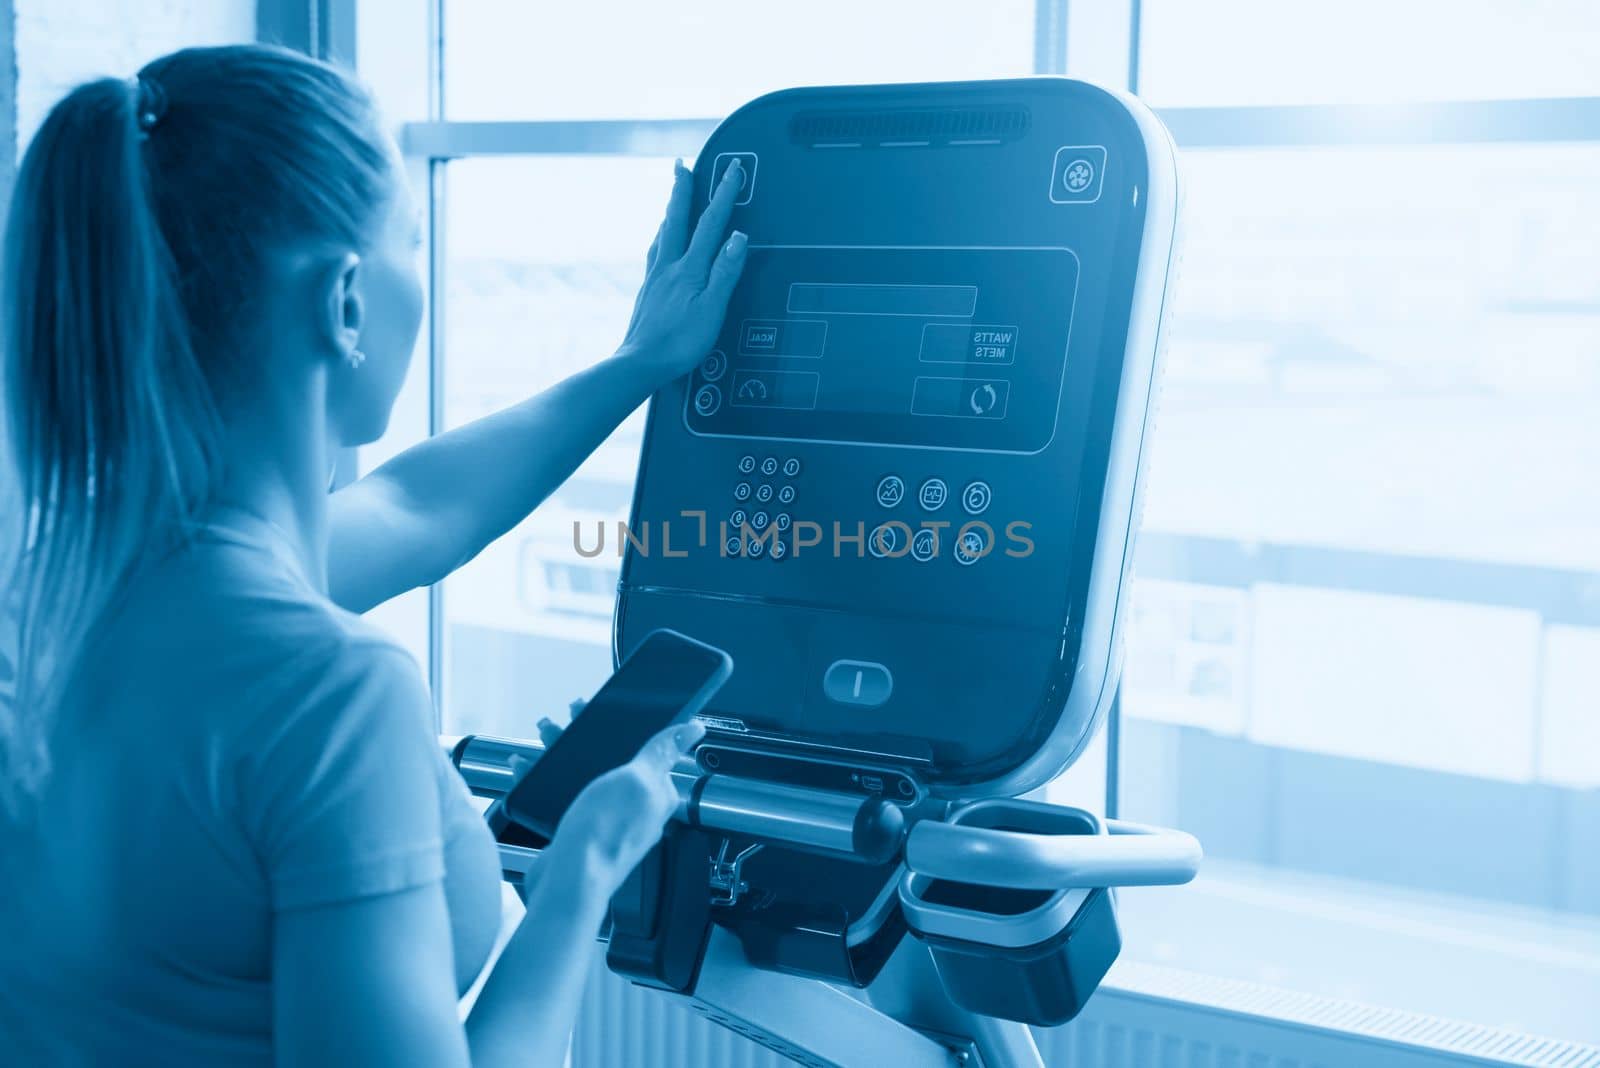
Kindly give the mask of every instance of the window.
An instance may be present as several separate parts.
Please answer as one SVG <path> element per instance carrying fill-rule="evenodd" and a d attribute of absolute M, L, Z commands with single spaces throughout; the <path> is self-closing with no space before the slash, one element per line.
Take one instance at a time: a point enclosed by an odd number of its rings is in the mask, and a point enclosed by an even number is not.
<path fill-rule="evenodd" d="M 1291 4 L 1273 0 L 1143 0 L 1140 22 L 1140 93 L 1157 106 L 1361 104 L 1391 106 L 1397 102 L 1571 97 L 1600 94 L 1600 25 L 1588 0 L 1318 0 Z"/>
<path fill-rule="evenodd" d="M 692 157 L 719 117 L 761 91 L 804 83 L 1008 76 L 1061 69 L 1137 86 L 1175 132 L 1185 169 L 1187 252 L 1151 468 L 1121 709 L 1110 734 L 1111 804 L 1125 818 L 1183 826 L 1207 845 L 1207 870 L 1193 888 L 1123 893 L 1128 959 L 1595 1043 L 1600 1023 L 1580 1007 L 1600 999 L 1600 576 L 1600 63 L 1600 15 L 1584 0 L 1280 4 L 1268 0 L 960 3 L 652 4 L 533 5 L 438 0 L 432 114 L 406 138 L 434 189 L 434 414 L 441 429 L 513 402 L 610 352 L 619 339 L 669 182 L 671 156 Z M 637 413 L 546 506 L 448 582 L 433 612 L 445 730 L 521 735 L 605 678 L 616 559 L 571 553 L 572 524 L 627 515 L 642 420 Z"/>
<path fill-rule="evenodd" d="M 685 6 L 616 0 L 566 4 L 529 4 L 514 0 L 446 1 L 443 8 L 445 109 L 450 119 L 502 119 L 719 118 L 761 93 L 793 86 L 1019 76 L 1033 72 L 1033 0 L 987 0 L 979 5 L 961 0 L 810 0 L 802 4 L 753 4 L 743 0 L 705 0 Z"/>
<path fill-rule="evenodd" d="M 465 160 L 451 164 L 445 198 L 444 425 L 454 427 L 516 402 L 609 355 L 621 340 L 642 275 L 645 251 L 660 219 L 672 178 L 671 157 L 540 156 Z M 525 737 L 540 714 L 564 713 L 566 700 L 589 696 L 611 671 L 610 624 L 620 562 L 612 552 L 585 559 L 573 549 L 574 524 L 591 533 L 598 520 L 612 528 L 628 516 L 643 424 L 642 409 L 627 421 L 545 505 L 445 584 L 447 668 L 441 693 L 447 729 Z"/>
<path fill-rule="evenodd" d="M 1600 499 L 1584 490 L 1600 462 L 1600 276 L 1584 260 L 1600 236 L 1600 144 L 1223 150 L 1186 155 L 1191 230 L 1150 481 L 1120 735 L 1122 812 L 1130 818 L 1181 825 L 1206 843 L 1209 877 L 1196 894 L 1145 896 L 1166 914 L 1259 892 L 1273 896 L 1255 908 L 1289 927 L 1276 961 L 1198 943 L 1168 945 L 1166 960 L 1260 979 L 1275 968 L 1306 988 L 1443 1015 L 1487 1019 L 1498 987 L 1417 986 L 1414 974 L 1360 970 L 1360 987 L 1320 963 L 1330 946 L 1310 942 L 1286 886 L 1339 885 L 1348 907 L 1472 928 L 1542 911 L 1548 928 L 1522 937 L 1547 946 L 1592 936 L 1600 910 L 1593 843 L 1600 832 L 1600 610 L 1592 596 L 1600 570 Z M 1550 989 L 1551 1018 L 1520 1021 L 1533 1032 L 1558 1033 L 1570 995 Z M 1130 941 L 1161 926 L 1129 920 Z"/>
<path fill-rule="evenodd" d="M 1140 15 L 1139 76 L 1183 148 L 1189 235 L 1150 479 L 1117 748 L 1120 813 L 1185 827 L 1206 843 L 1207 873 L 1188 894 L 1124 894 L 1130 957 L 1344 998 L 1590 1041 L 1600 1038 L 1590 1014 L 1600 970 L 1600 718 L 1600 504 L 1589 488 L 1600 475 L 1600 244 L 1600 142 L 1562 129 L 1564 111 L 1596 100 L 1399 106 L 1411 102 L 1600 92 L 1592 56 L 1600 25 L 1589 5 L 1177 3 L 1147 0 Z"/>
<path fill-rule="evenodd" d="M 6 8 L 6 19 L 14 18 L 15 100 L 8 102 L 14 109 L 19 156 L 50 109 L 78 83 L 94 77 L 132 74 L 144 61 L 181 47 L 228 43 L 253 39 L 255 28 L 255 4 L 249 0 L 211 0 L 207 2 L 125 3 L 110 5 L 65 5 L 44 0 L 14 0 Z"/>

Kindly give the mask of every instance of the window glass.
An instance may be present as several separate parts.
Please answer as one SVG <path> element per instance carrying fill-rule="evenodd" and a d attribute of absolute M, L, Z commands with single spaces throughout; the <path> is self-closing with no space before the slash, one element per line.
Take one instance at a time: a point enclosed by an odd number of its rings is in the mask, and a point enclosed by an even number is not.
<path fill-rule="evenodd" d="M 452 119 L 653 118 L 718 117 L 765 92 L 793 86 L 1022 76 L 1033 70 L 1034 0 L 878 0 L 809 0 L 805 3 L 764 4 L 726 0 L 705 0 L 691 5 L 608 0 L 563 4 L 532 4 L 517 0 L 474 0 L 445 3 L 446 110 Z"/>
<path fill-rule="evenodd" d="M 1512 975 L 1549 987 L 1548 1016 L 1518 1024 L 1573 1038 L 1571 1016 L 1573 990 L 1600 992 L 1600 859 L 1600 719 L 1600 404 L 1600 146 L 1547 146 L 1189 152 L 1186 156 L 1188 241 L 1150 478 L 1124 695 L 1119 782 L 1123 816 L 1187 828 L 1206 844 L 1207 872 L 1192 894 L 1129 893 L 1132 955 L 1460 1018 L 1498 1021 L 1491 995 Z M 1443 960 L 1427 940 L 1441 930 L 1460 959 L 1453 975 L 1421 984 L 1412 970 L 1329 966 L 1363 947 L 1376 959 Z M 1224 946 L 1192 927 L 1203 914 L 1207 930 L 1284 929 L 1270 953 L 1253 937 Z M 1409 957 L 1379 943 L 1399 930 L 1419 948 Z M 1525 963 L 1534 952 L 1556 953 L 1541 972 Z M 1504 941 L 1481 942 L 1490 916 Z M 1339 923 L 1305 923 L 1307 907 Z"/>
<path fill-rule="evenodd" d="M 660 221 L 673 176 L 671 159 L 544 157 L 465 160 L 448 165 L 446 219 L 444 415 L 452 428 L 524 399 L 613 353 L 622 338 L 642 276 L 645 253 Z M 614 525 L 628 516 L 643 423 L 643 410 L 632 415 L 552 498 L 445 583 L 443 631 L 446 661 L 443 697 L 445 730 L 528 737 L 540 715 L 565 722 L 567 699 L 589 696 L 610 673 L 610 623 L 620 566 L 611 539 L 599 556 L 585 557 L 574 548 L 574 524 L 583 524 L 585 550 L 593 550 L 595 523 Z"/>
<path fill-rule="evenodd" d="M 1600 29 L 1591 0 L 1353 0 L 1288 3 L 1276 0 L 1143 0 L 1141 18 L 1140 93 L 1157 105 L 1339 104 L 1573 96 L 1600 93 Z"/>
<path fill-rule="evenodd" d="M 7 6 L 6 20 L 14 19 L 15 91 L 14 110 L 19 146 L 25 147 L 50 109 L 78 83 L 107 75 L 130 76 L 154 57 L 185 47 L 216 45 L 252 40 L 256 29 L 255 3 L 250 0 L 210 0 L 206 3 L 170 3 L 64 4 L 51 0 L 15 0 Z"/>

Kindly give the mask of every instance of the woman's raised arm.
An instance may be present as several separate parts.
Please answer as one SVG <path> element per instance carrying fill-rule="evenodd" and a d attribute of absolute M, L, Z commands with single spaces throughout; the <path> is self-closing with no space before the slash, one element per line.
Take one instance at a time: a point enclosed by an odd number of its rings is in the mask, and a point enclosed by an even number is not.
<path fill-rule="evenodd" d="M 419 444 L 332 496 L 330 511 L 329 594 L 337 604 L 359 613 L 407 590 L 439 581 L 521 520 L 561 484 L 627 415 L 661 386 L 690 370 L 713 345 L 744 262 L 747 239 L 740 232 L 723 241 L 743 174 L 733 165 L 690 235 L 692 175 L 679 164 L 666 216 L 648 255 L 646 274 L 625 339 L 616 354 L 515 406 Z"/>

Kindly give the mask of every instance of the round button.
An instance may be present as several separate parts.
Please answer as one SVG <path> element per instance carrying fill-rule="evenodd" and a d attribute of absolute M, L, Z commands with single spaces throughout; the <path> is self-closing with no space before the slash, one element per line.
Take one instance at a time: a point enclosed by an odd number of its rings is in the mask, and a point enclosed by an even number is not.
<path fill-rule="evenodd" d="M 763 511 L 757 511 L 751 518 L 751 526 L 758 532 L 765 529 L 770 522 L 770 518 L 767 512 Z"/>
<path fill-rule="evenodd" d="M 987 554 L 989 550 L 989 535 L 983 527 L 970 525 L 961 530 L 957 538 L 954 554 L 958 562 L 963 565 L 971 565 Z"/>
<path fill-rule="evenodd" d="M 750 539 L 745 548 L 745 554 L 751 558 L 759 558 L 764 555 L 766 548 L 766 543 L 760 538 Z"/>
<path fill-rule="evenodd" d="M 727 357 L 719 350 L 714 350 L 703 359 L 700 368 L 700 373 L 707 382 L 714 382 L 721 378 L 727 368 Z"/>
<path fill-rule="evenodd" d="M 877 485 L 876 494 L 877 501 L 882 507 L 891 508 L 896 506 L 902 501 L 905 490 L 904 481 L 897 475 L 888 475 L 883 477 Z"/>
<path fill-rule="evenodd" d="M 925 528 L 917 531 L 912 539 L 911 548 L 911 554 L 918 562 L 926 562 L 932 560 L 937 554 L 937 531 Z"/>
<path fill-rule="evenodd" d="M 736 556 L 740 555 L 741 549 L 741 539 L 736 536 L 730 536 L 725 540 L 724 551 L 725 556 Z"/>
<path fill-rule="evenodd" d="M 795 491 L 792 485 L 784 485 L 778 492 L 778 499 L 781 504 L 789 504 L 793 502 L 795 498 Z"/>
<path fill-rule="evenodd" d="M 756 496 L 757 500 L 764 503 L 771 500 L 773 493 L 772 485 L 767 484 L 763 484 L 756 489 Z"/>
<path fill-rule="evenodd" d="M 755 469 L 757 460 L 751 455 L 748 454 L 741 457 L 738 463 L 738 471 L 743 474 L 751 474 Z"/>
<path fill-rule="evenodd" d="M 948 487 L 942 479 L 936 478 L 930 478 L 923 483 L 919 490 L 919 502 L 922 508 L 927 511 L 936 511 L 946 503 L 948 496 Z"/>
<path fill-rule="evenodd" d="M 786 542 L 780 539 L 773 541 L 770 552 L 770 559 L 775 560 L 783 560 L 788 554 L 789 550 Z"/>
<path fill-rule="evenodd" d="M 991 489 L 987 483 L 982 481 L 974 481 L 966 486 L 962 498 L 963 507 L 968 514 L 975 515 L 981 514 L 989 507 L 992 497 Z"/>
<path fill-rule="evenodd" d="M 792 478 L 797 476 L 800 473 L 801 467 L 800 459 L 791 457 L 785 460 L 783 464 L 783 472 L 786 477 Z"/>
<path fill-rule="evenodd" d="M 773 457 L 767 457 L 762 460 L 761 467 L 761 471 L 764 476 L 772 476 L 778 471 L 778 460 Z"/>
<path fill-rule="evenodd" d="M 869 538 L 868 547 L 874 557 L 881 558 L 899 555 L 904 550 L 905 536 L 903 525 L 892 523 L 884 523 L 875 528 Z"/>
<path fill-rule="evenodd" d="M 701 416 L 709 416 L 715 413 L 720 407 L 722 400 L 720 391 L 716 386 L 708 384 L 701 387 L 694 396 L 694 407 Z"/>
<path fill-rule="evenodd" d="M 791 527 L 791 516 L 787 513 L 780 513 L 775 516 L 773 522 L 779 532 L 786 532 Z"/>
<path fill-rule="evenodd" d="M 747 521 L 747 515 L 744 509 L 736 509 L 729 515 L 729 524 L 733 529 L 737 530 L 745 525 Z"/>
<path fill-rule="evenodd" d="M 737 501 L 743 502 L 749 499 L 751 495 L 752 489 L 748 482 L 740 482 L 735 486 L 733 495 Z"/>

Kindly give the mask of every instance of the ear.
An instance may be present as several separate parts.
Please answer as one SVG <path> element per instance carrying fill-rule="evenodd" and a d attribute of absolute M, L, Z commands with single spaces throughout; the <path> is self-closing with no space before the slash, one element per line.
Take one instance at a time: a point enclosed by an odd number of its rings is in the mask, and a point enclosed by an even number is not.
<path fill-rule="evenodd" d="M 364 324 L 364 302 L 361 290 L 361 257 L 353 251 L 347 251 L 326 262 L 319 280 L 323 306 L 319 332 L 326 342 L 329 355 L 343 363 L 357 349 Z"/>

